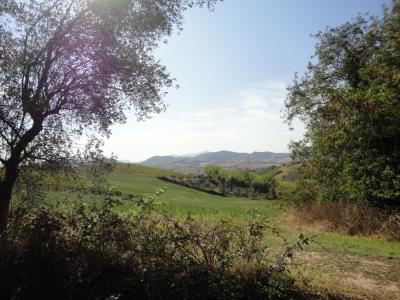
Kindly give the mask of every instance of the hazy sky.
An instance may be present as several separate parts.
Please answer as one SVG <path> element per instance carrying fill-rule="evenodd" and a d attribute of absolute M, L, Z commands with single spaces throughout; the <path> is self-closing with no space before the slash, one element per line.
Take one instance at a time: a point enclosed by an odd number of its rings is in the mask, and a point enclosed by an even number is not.
<path fill-rule="evenodd" d="M 302 73 L 313 52 L 316 40 L 309 35 L 330 26 L 339 25 L 361 13 L 381 14 L 383 3 L 389 4 L 390 0 L 227 0 L 217 5 L 215 12 L 210 12 L 205 9 L 191 9 L 185 15 L 184 31 L 170 38 L 168 44 L 162 45 L 156 55 L 178 81 L 179 89 L 171 89 L 166 99 L 168 108 L 166 112 L 143 122 L 137 122 L 134 116 L 130 115 L 126 124 L 113 126 L 111 138 L 106 141 L 105 149 L 109 153 L 113 152 L 122 160 L 140 161 L 154 155 L 194 153 L 206 150 L 210 151 L 227 150 L 246 152 L 261 151 L 288 152 L 287 146 L 291 139 L 301 139 L 304 130 L 302 124 L 295 124 L 295 131 L 289 131 L 281 116 L 287 87 L 291 82 L 295 72 Z"/>

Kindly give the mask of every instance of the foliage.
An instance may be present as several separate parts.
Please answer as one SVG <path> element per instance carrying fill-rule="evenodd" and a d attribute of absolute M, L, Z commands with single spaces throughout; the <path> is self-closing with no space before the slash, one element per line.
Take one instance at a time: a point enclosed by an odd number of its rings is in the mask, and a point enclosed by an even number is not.
<path fill-rule="evenodd" d="M 5 170 L 0 179 L 0 232 L 6 227 L 9 207 L 13 189 L 18 178 L 20 166 L 48 164 L 58 168 L 64 168 L 80 160 L 75 155 L 80 146 L 76 142 L 85 138 L 84 133 L 90 136 L 111 134 L 109 129 L 112 124 L 126 121 L 126 110 L 134 110 L 141 121 L 154 113 L 165 111 L 164 97 L 167 89 L 175 84 L 165 67 L 154 58 L 154 49 L 177 28 L 181 28 L 184 11 L 189 7 L 207 5 L 210 9 L 217 0 L 176 0 L 166 1 L 116 0 L 112 1 L 98 0 L 23 0 L 0 1 L 0 164 Z M 99 144 L 88 142 L 95 147 Z"/>
<path fill-rule="evenodd" d="M 11 224 L 2 236 L 0 247 L 0 289 L 2 299 L 145 299 L 303 299 L 303 293 L 298 290 L 286 272 L 286 266 L 294 251 L 308 242 L 304 237 L 275 258 L 268 253 L 262 241 L 267 226 L 264 220 L 254 219 L 244 227 L 221 221 L 216 224 L 203 225 L 189 218 L 184 222 L 179 222 L 170 216 L 156 213 L 152 210 L 152 200 L 130 198 L 137 206 L 134 214 L 122 216 L 112 209 L 116 199 L 108 198 L 102 208 L 91 206 L 79 201 L 72 207 L 61 206 L 54 208 L 38 207 L 34 209 L 22 205 L 13 209 L 10 218 Z"/>
<path fill-rule="evenodd" d="M 235 189 L 240 191 L 240 187 L 241 188 L 247 189 L 247 194 L 250 195 L 259 193 L 260 194 L 267 194 L 269 198 L 275 198 L 275 190 L 277 183 L 273 176 L 267 173 L 261 174 L 255 172 L 245 171 L 242 172 L 238 171 L 230 171 L 216 165 L 210 165 L 212 164 L 204 166 L 204 174 L 208 176 L 212 179 L 219 183 L 221 187 L 220 189 L 223 194 L 230 190 L 234 195 L 238 195 L 234 191 Z"/>
<path fill-rule="evenodd" d="M 78 154 L 79 160 L 75 164 L 67 169 L 58 169 L 51 165 L 43 164 L 38 164 L 20 167 L 19 174 L 15 187 L 15 198 L 19 201 L 26 201 L 34 204 L 44 200 L 46 193 L 50 191 L 73 191 L 90 192 L 94 194 L 105 194 L 109 193 L 110 187 L 105 176 L 112 172 L 117 164 L 113 158 L 107 158 L 99 146 L 100 141 L 92 139 L 81 153 Z M 91 143 L 97 143 L 97 146 L 92 147 Z"/>
<path fill-rule="evenodd" d="M 310 202 L 312 203 L 304 203 L 290 206 L 287 214 L 293 217 L 301 223 L 316 226 L 321 226 L 328 231 L 340 232 L 351 235 L 371 236 L 372 235 L 384 237 L 390 240 L 400 240 L 400 212 L 385 210 L 369 206 L 356 204 L 320 203 Z"/>
<path fill-rule="evenodd" d="M 289 89 L 289 93 L 286 103 L 287 112 L 286 117 L 288 123 L 298 116 L 307 125 L 304 141 L 292 143 L 293 155 L 303 162 L 303 177 L 305 185 L 300 186 L 308 200 L 367 202 L 381 206 L 389 205 L 399 206 L 400 192 L 400 62 L 400 2 L 395 0 L 391 9 L 386 9 L 384 17 L 380 19 L 375 17 L 368 19 L 361 16 L 343 25 L 320 32 L 315 36 L 320 40 L 316 47 L 315 59 L 310 63 L 307 70 L 302 78 L 296 77 L 293 84 Z"/>

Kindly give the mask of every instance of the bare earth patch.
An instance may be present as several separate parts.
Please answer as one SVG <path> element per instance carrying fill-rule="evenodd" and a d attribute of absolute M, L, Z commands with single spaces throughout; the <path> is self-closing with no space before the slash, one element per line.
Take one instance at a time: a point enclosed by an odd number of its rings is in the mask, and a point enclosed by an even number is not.
<path fill-rule="evenodd" d="M 400 259 L 381 259 L 369 258 L 325 252 L 303 252 L 297 254 L 297 259 L 298 265 L 293 267 L 293 270 L 300 270 L 308 282 L 309 289 L 317 290 L 326 295 L 339 295 L 345 298 L 352 299 L 388 299 L 386 300 L 400 299 Z"/>

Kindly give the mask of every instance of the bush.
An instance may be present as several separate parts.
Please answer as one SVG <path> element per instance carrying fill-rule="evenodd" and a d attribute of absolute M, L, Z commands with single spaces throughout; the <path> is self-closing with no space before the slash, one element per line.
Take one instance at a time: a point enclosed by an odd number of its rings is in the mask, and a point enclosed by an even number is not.
<path fill-rule="evenodd" d="M 204 167 L 204 174 L 212 180 L 218 183 L 219 187 L 218 189 L 222 194 L 238 196 L 248 196 L 253 197 L 259 195 L 264 195 L 267 199 L 272 199 L 276 198 L 276 194 L 275 190 L 277 183 L 271 174 L 266 173 L 264 174 L 257 174 L 256 172 L 244 171 L 233 171 L 227 170 L 219 166 L 210 164 Z"/>
<path fill-rule="evenodd" d="M 30 208 L 21 205 L 12 210 L 8 228 L 1 238 L 0 253 L 0 299 L 276 299 L 303 298 L 302 294 L 296 287 L 293 280 L 286 274 L 286 265 L 293 252 L 293 247 L 286 251 L 274 261 L 262 243 L 267 224 L 261 220 L 253 219 L 245 227 L 222 221 L 212 225 L 205 225 L 190 219 L 180 222 L 170 216 L 153 211 L 151 202 L 142 199 L 136 200 L 137 210 L 132 214 L 124 216 L 113 211 L 114 199 L 108 198 L 103 207 L 97 208 L 79 201 L 71 206 L 42 207 Z"/>
<path fill-rule="evenodd" d="M 390 239 L 400 240 L 400 212 L 396 212 L 388 210 L 381 209 L 367 205 L 344 203 L 323 203 L 310 202 L 306 203 L 298 203 L 292 206 L 288 213 L 301 222 L 311 224 L 320 224 L 329 230 L 343 232 L 352 235 L 380 235 Z"/>
<path fill-rule="evenodd" d="M 319 187 L 313 191 L 317 198 L 327 201 L 335 201 L 350 200 L 354 203 L 366 201 L 371 204 L 383 208 L 400 208 L 400 80 L 399 40 L 400 30 L 400 0 L 393 0 L 390 8 L 386 8 L 382 17 L 367 18 L 360 16 L 339 26 L 317 33 L 318 41 L 313 58 L 309 63 L 303 77 L 296 76 L 292 85 L 288 89 L 285 118 L 289 123 L 298 118 L 304 122 L 306 130 L 303 140 L 292 143 L 291 147 L 294 158 L 304 162 L 307 166 L 308 179 L 312 180 Z"/>

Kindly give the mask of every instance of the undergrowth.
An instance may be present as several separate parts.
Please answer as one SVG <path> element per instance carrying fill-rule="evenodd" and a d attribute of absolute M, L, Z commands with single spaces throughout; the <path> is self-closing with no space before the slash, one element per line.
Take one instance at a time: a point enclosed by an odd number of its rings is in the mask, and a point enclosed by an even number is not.
<path fill-rule="evenodd" d="M 288 214 L 301 223 L 323 226 L 326 230 L 347 233 L 345 234 L 368 236 L 374 235 L 381 236 L 390 240 L 400 240 L 400 211 L 386 210 L 367 205 L 357 204 L 335 203 L 327 203 L 310 202 L 306 203 L 292 203 L 289 207 Z"/>
<path fill-rule="evenodd" d="M 68 206 L 61 204 L 49 207 L 41 206 L 16 205 L 11 212 L 8 228 L 1 238 L 0 251 L 0 299 L 303 299 L 312 297 L 307 292 L 298 288 L 286 269 L 295 251 L 309 242 L 303 235 L 293 244 L 284 249 L 280 255 L 271 255 L 262 240 L 266 231 L 272 230 L 263 219 L 254 218 L 243 227 L 223 220 L 213 224 L 200 223 L 190 218 L 183 222 L 153 209 L 153 200 L 130 198 L 138 207 L 133 213 L 121 215 L 113 207 L 119 203 L 111 196 L 106 198 L 103 206 L 99 208 L 80 201 Z"/>

